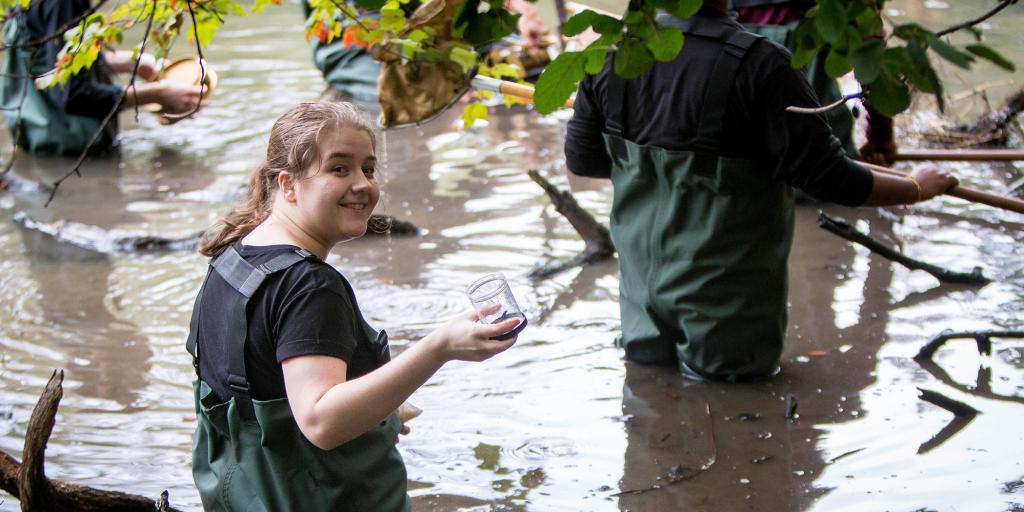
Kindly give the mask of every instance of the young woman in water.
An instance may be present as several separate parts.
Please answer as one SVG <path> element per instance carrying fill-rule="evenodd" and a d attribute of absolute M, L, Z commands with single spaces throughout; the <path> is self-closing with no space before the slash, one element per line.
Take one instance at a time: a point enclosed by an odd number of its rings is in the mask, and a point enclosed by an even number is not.
<path fill-rule="evenodd" d="M 517 319 L 490 325 L 478 324 L 476 312 L 467 312 L 441 326 L 391 361 L 385 332 L 372 329 L 361 315 L 353 290 L 344 277 L 324 261 L 334 245 L 363 235 L 381 192 L 376 177 L 375 140 L 372 127 L 357 108 L 347 103 L 302 103 L 284 114 L 273 126 L 265 160 L 251 176 L 246 197 L 206 233 L 200 252 L 212 258 L 210 270 L 196 299 L 188 343 L 199 378 L 194 384 L 198 421 L 193 450 L 193 472 L 205 509 L 409 511 L 405 466 L 395 446 L 402 425 L 394 411 L 448 360 L 482 361 L 511 347 L 515 340 L 499 341 L 488 339 L 514 329 Z"/>

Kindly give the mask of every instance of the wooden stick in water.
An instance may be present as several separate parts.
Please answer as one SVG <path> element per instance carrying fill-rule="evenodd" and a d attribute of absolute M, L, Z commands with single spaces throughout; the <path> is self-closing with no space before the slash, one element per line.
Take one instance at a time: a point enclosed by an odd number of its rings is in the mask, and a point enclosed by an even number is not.
<path fill-rule="evenodd" d="M 1017 199 L 1002 196 L 957 185 L 943 194 L 964 199 L 973 202 L 983 204 L 1018 213 L 1024 214 L 1024 201 Z M 889 168 L 863 162 L 857 162 L 861 165 L 873 171 L 894 176 L 903 177 L 907 177 L 906 173 Z"/>

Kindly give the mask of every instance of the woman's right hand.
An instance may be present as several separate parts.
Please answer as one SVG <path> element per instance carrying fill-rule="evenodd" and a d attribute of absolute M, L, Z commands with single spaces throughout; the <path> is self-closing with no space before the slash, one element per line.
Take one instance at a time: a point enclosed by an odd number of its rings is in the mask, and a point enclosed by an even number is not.
<path fill-rule="evenodd" d="M 489 339 L 508 332 L 517 326 L 520 320 L 513 318 L 494 324 L 483 324 L 478 322 L 479 317 L 476 311 L 470 310 L 453 318 L 434 331 L 429 335 L 435 339 L 435 349 L 444 361 L 458 360 L 469 361 L 482 361 L 506 350 L 515 344 L 517 337 L 503 341 Z"/>
<path fill-rule="evenodd" d="M 932 165 L 922 165 L 915 170 L 911 174 L 920 186 L 920 200 L 927 200 L 944 193 L 959 184 L 958 179 L 947 172 L 943 171 Z"/>

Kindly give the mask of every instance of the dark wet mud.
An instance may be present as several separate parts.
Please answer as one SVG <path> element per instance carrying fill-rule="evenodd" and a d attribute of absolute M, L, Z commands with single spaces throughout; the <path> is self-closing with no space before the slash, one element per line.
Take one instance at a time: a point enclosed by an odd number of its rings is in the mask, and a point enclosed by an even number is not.
<path fill-rule="evenodd" d="M 949 198 L 906 209 L 855 209 L 801 204 L 790 266 L 790 326 L 779 376 L 764 382 L 731 385 L 684 382 L 673 370 L 625 364 L 612 342 L 619 327 L 614 259 L 535 282 L 526 277 L 535 265 L 574 257 L 584 245 L 525 171 L 536 168 L 555 185 L 572 190 L 581 205 L 606 222 L 611 195 L 607 183 L 566 178 L 561 147 L 565 113 L 544 119 L 527 110 L 492 109 L 489 125 L 463 133 L 454 128 L 456 110 L 425 126 L 389 132 L 380 138 L 385 196 L 377 212 L 412 221 L 423 231 L 415 237 L 369 237 L 344 244 L 328 260 L 350 277 L 369 322 L 390 332 L 393 347 L 400 351 L 448 317 L 469 308 L 464 287 L 485 272 L 503 271 L 529 321 L 515 348 L 484 364 L 451 363 L 411 398 L 423 411 L 399 445 L 408 467 L 415 510 L 758 511 L 1000 511 L 1024 509 L 1024 341 L 994 338 L 991 355 L 980 355 L 973 340 L 951 340 L 925 365 L 912 357 L 942 330 L 1024 330 L 1024 218 Z M 53 368 L 66 369 L 65 394 L 48 450 L 47 472 L 52 477 L 155 497 L 167 488 L 176 507 L 200 509 L 189 471 L 192 428 L 191 363 L 183 348 L 191 306 L 207 262 L 189 250 L 131 252 L 89 249 L 17 221 L 20 214 L 44 226 L 73 222 L 81 236 L 97 244 L 126 236 L 190 237 L 227 211 L 265 144 L 270 123 L 292 103 L 318 98 L 323 82 L 307 60 L 297 9 L 277 8 L 222 32 L 208 54 L 221 76 L 219 94 L 204 116 L 164 128 L 148 117 L 125 115 L 120 155 L 87 163 L 82 178 L 68 179 L 48 209 L 45 186 L 68 170 L 72 160 L 19 158 L 13 171 L 19 185 L 0 197 L 0 449 L 19 455 L 29 413 Z M 817 227 L 819 209 L 907 255 L 956 271 L 982 270 L 992 282 L 984 286 L 941 284 L 928 273 L 909 270 Z M 1024 176 L 1022 164 L 950 164 L 962 181 L 976 188 L 1007 194 Z M 969 422 L 918 398 L 919 388 L 935 391 L 981 411 Z M 972 11 L 959 3 L 946 9 L 899 1 L 903 14 L 945 16 Z M 931 124 L 935 116 L 924 109 L 900 125 L 910 132 Z M 992 39 L 1018 41 L 1021 35 L 997 25 Z M 994 71 L 970 77 L 978 83 L 1008 78 Z M 18 510 L 17 502 L 0 494 L 0 510 Z M 964 116 L 978 99 L 967 99 Z"/>

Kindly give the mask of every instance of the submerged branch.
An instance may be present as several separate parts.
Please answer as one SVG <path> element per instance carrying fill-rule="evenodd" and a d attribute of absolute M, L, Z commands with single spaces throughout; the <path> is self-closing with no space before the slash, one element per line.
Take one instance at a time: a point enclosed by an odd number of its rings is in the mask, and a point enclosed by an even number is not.
<path fill-rule="evenodd" d="M 937 350 L 941 347 L 948 341 L 952 339 L 972 339 L 976 342 L 979 353 L 985 355 L 991 355 L 991 338 L 1024 338 L 1024 332 L 1020 331 L 979 331 L 961 332 L 945 331 L 924 345 L 914 357 L 917 362 L 930 361 Z"/>
<path fill-rule="evenodd" d="M 538 267 L 529 272 L 529 278 L 536 280 L 548 278 L 570 268 L 590 264 L 606 259 L 614 254 L 615 250 L 608 229 L 597 221 L 592 215 L 580 206 L 570 192 L 560 190 L 545 179 L 535 170 L 531 170 L 527 173 L 533 181 L 543 188 L 554 206 L 556 211 L 565 217 L 585 242 L 585 248 L 583 252 L 569 260 Z"/>
<path fill-rule="evenodd" d="M 863 246 L 875 253 L 900 264 L 912 270 L 922 270 L 932 275 L 944 283 L 966 284 L 979 286 L 987 284 L 991 281 L 983 276 L 980 267 L 976 267 L 969 273 L 956 272 L 913 259 L 897 251 L 885 246 L 868 236 L 856 230 L 845 221 L 831 217 L 820 211 L 818 222 L 819 226 L 845 239 Z"/>

